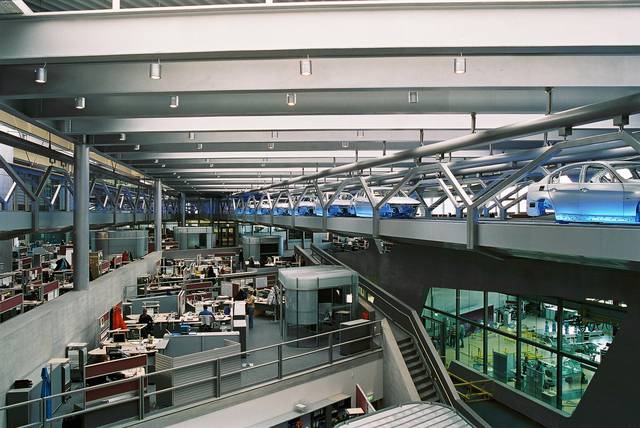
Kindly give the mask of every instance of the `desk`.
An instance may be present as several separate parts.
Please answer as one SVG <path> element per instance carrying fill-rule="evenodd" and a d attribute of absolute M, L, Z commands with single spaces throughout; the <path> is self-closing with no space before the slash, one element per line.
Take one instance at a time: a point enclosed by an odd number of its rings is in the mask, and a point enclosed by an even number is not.
<path fill-rule="evenodd" d="M 154 371 L 155 367 L 155 355 L 158 350 L 155 339 L 153 344 L 149 345 L 147 339 L 141 340 L 135 340 L 118 343 L 114 343 L 111 338 L 101 343 L 101 347 L 93 349 L 87 353 L 89 356 L 96 357 L 100 359 L 106 359 L 108 353 L 108 349 L 114 347 L 119 346 L 122 352 L 129 356 L 146 355 L 147 357 L 147 368 L 149 372 Z"/>
<path fill-rule="evenodd" d="M 187 314 L 183 315 L 178 318 L 175 317 L 175 313 L 157 313 L 152 316 L 154 324 L 162 326 L 163 325 L 184 324 L 188 324 L 193 326 L 197 326 L 201 324 L 198 315 L 194 314 Z M 137 325 L 140 314 L 134 314 L 132 315 L 128 315 L 126 316 L 128 320 L 133 320 Z"/>

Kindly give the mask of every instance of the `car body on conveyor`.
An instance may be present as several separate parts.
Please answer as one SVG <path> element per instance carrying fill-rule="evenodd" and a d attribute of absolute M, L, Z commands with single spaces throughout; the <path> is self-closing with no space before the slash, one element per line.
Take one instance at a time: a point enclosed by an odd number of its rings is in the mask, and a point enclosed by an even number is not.
<path fill-rule="evenodd" d="M 380 218 L 414 218 L 420 205 L 419 201 L 408 196 L 404 191 L 400 190 L 385 203 L 380 209 Z M 354 212 L 357 217 L 373 217 L 373 209 L 372 205 L 369 201 L 364 190 L 360 190 L 354 197 L 352 201 Z M 370 190 L 376 204 L 385 197 L 388 193 L 392 191 L 392 187 L 371 187 Z"/>
<path fill-rule="evenodd" d="M 313 196 L 305 195 L 298 203 L 296 211 L 296 215 L 301 216 L 310 216 L 314 215 L 315 211 L 316 203 L 316 198 Z"/>
<path fill-rule="evenodd" d="M 529 185 L 527 196 L 527 214 L 532 217 L 541 216 L 553 212 L 557 222 L 585 222 L 623 224 L 640 224 L 640 163 L 625 161 L 592 161 L 567 165 L 552 172 L 539 181 Z"/>
<path fill-rule="evenodd" d="M 352 203 L 353 195 L 348 192 L 340 192 L 336 197 L 332 203 L 327 209 L 327 216 L 331 217 L 336 216 L 336 217 L 343 216 L 354 216 L 355 214 Z M 323 210 L 318 200 L 316 200 L 315 209 L 315 213 L 318 217 L 323 215 Z M 323 195 L 326 204 L 333 196 L 335 194 L 332 192 L 328 192 Z"/>
<path fill-rule="evenodd" d="M 256 202 L 257 206 L 257 210 L 256 214 L 259 215 L 269 215 L 271 211 L 271 208 L 270 201 L 266 199 L 262 199 L 261 201 Z"/>
<path fill-rule="evenodd" d="M 273 211 L 273 215 L 280 216 L 288 216 L 292 214 L 292 212 L 288 200 L 283 200 L 285 201 L 277 201 L 274 206 Z"/>

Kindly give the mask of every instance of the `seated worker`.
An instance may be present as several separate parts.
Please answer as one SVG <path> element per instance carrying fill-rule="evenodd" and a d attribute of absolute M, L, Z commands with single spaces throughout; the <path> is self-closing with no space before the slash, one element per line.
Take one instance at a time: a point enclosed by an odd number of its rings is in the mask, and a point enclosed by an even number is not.
<path fill-rule="evenodd" d="M 215 278 L 216 276 L 213 266 L 210 265 L 207 270 L 206 275 L 207 278 Z"/>
<path fill-rule="evenodd" d="M 145 326 L 142 330 L 141 332 L 143 337 L 147 337 L 153 333 L 153 323 L 154 325 L 153 319 L 147 312 L 147 308 L 143 308 L 142 313 L 139 318 L 138 321 L 139 324 L 145 324 Z"/>
<path fill-rule="evenodd" d="M 245 300 L 247 297 L 247 295 L 244 289 L 242 288 L 241 287 L 236 295 L 235 300 Z"/>
<path fill-rule="evenodd" d="M 213 316 L 213 313 L 210 311 L 208 306 L 204 306 L 202 311 L 199 314 L 199 316 L 205 315 L 209 315 Z"/>

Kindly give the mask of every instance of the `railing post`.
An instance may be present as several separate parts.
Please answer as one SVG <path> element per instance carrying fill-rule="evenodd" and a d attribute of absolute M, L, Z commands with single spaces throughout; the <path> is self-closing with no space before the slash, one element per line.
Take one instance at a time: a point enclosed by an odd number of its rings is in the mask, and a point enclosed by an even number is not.
<path fill-rule="evenodd" d="M 143 420 L 144 418 L 144 383 L 145 377 L 140 375 L 139 380 L 138 391 L 139 397 L 139 401 L 138 403 L 139 407 L 138 412 L 139 410 L 139 414 L 138 416 L 139 420 Z"/>
<path fill-rule="evenodd" d="M 46 420 L 46 403 L 45 399 L 40 398 L 40 408 L 39 406 L 40 414 L 40 422 L 42 427 L 46 426 L 45 422 Z M 29 405 L 27 405 L 27 410 L 29 407 Z"/>
<path fill-rule="evenodd" d="M 329 364 L 333 364 L 333 332 L 328 335 L 328 342 L 329 350 L 328 348 L 329 354 Z"/>
<path fill-rule="evenodd" d="M 278 379 L 282 379 L 283 375 L 283 353 L 282 344 L 279 344 L 277 349 L 278 355 Z"/>
<path fill-rule="evenodd" d="M 217 359 L 216 360 L 216 396 L 218 399 L 221 395 L 221 359 L 219 358 Z"/>

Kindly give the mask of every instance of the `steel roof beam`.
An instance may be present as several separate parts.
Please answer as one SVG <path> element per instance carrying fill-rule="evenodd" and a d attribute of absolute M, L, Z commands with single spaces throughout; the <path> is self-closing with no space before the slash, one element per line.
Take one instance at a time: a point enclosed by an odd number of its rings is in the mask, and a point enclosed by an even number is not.
<path fill-rule="evenodd" d="M 456 129 L 463 130 L 469 128 L 469 114 L 362 114 L 340 115 L 323 114 L 320 115 L 226 116 L 162 117 L 148 118 L 81 118 L 68 120 L 63 125 L 65 132 L 72 135 L 89 135 L 150 132 L 229 131 L 264 131 L 347 130 L 354 131 L 359 129 L 370 130 L 407 130 Z M 477 116 L 477 129 L 491 129 L 519 121 L 530 120 L 544 116 L 540 114 L 483 114 Z"/>
<path fill-rule="evenodd" d="M 258 91 L 267 93 L 276 92 L 282 97 L 285 92 L 359 90 L 361 97 L 372 91 L 379 92 L 386 89 L 416 89 L 427 88 L 420 98 L 422 104 L 445 97 L 451 105 L 458 105 L 470 93 L 475 93 L 491 107 L 495 102 L 518 98 L 529 88 L 535 88 L 539 91 L 532 101 L 544 107 L 545 97 L 544 86 L 565 87 L 570 96 L 560 96 L 555 106 L 556 110 L 570 107 L 569 102 L 579 102 L 581 87 L 599 86 L 617 88 L 640 86 L 640 76 L 632 71 L 640 68 L 640 58 L 634 55 L 530 55 L 497 55 L 493 56 L 474 56 L 468 61 L 474 72 L 463 78 L 452 72 L 452 58 L 448 56 L 313 58 L 313 69 L 322 79 L 304 78 L 299 75 L 299 58 L 219 61 L 162 61 L 163 77 L 159 80 L 148 79 L 148 61 L 130 62 L 92 63 L 88 62 L 47 64 L 49 78 L 46 85 L 34 85 L 32 79 L 24 78 L 33 74 L 33 65 L 17 65 L 0 67 L 0 99 L 72 98 L 79 94 L 89 94 L 93 96 L 126 96 L 186 94 L 192 93 L 202 97 L 239 97 L 238 92 L 250 92 L 252 96 L 260 98 Z M 497 88 L 509 89 L 491 98 L 483 96 Z M 44 111 L 50 110 L 54 106 L 44 103 Z M 51 115 L 45 112 L 39 115 L 45 117 Z"/>
<path fill-rule="evenodd" d="M 240 5 L 193 10 L 189 13 L 167 13 L 167 9 L 159 8 L 157 14 L 147 10 L 122 12 L 64 14 L 7 19 L 2 22 L 3 36 L 0 40 L 0 63 L 37 63 L 47 58 L 50 62 L 85 61 L 108 59 L 205 58 L 255 57 L 268 51 L 270 56 L 280 55 L 333 54 L 346 51 L 359 56 L 365 52 L 419 54 L 432 53 L 458 54 L 461 50 L 467 53 L 513 52 L 549 53 L 584 52 L 612 48 L 632 48 L 640 45 L 640 35 L 635 29 L 640 16 L 638 1 L 625 2 L 625 13 L 620 13 L 621 1 L 567 2 L 559 8 L 557 2 L 531 1 L 525 2 L 484 3 L 476 2 L 469 7 L 423 2 L 412 4 L 403 3 L 357 2 L 294 5 L 271 3 L 263 5 Z M 585 32 L 584 28 L 615 28 L 617 31 Z M 542 17 L 546 28 L 562 28 L 562 31 L 539 31 Z M 261 28 L 261 37 L 257 37 L 246 28 Z M 219 13 L 231 9 L 236 13 Z M 462 27 L 466 31 L 451 31 Z"/>
<path fill-rule="evenodd" d="M 318 173 L 283 181 L 274 185 L 259 189 L 263 190 L 278 186 L 283 186 L 331 176 L 388 164 L 408 159 L 416 159 L 436 154 L 449 152 L 483 144 L 540 133 L 545 131 L 580 125 L 605 120 L 616 116 L 633 114 L 640 111 L 640 94 L 620 98 L 605 102 L 589 105 L 541 117 L 524 122 L 516 123 L 490 130 L 473 133 L 466 136 L 408 150 L 389 156 L 354 163 L 324 170 Z"/>

